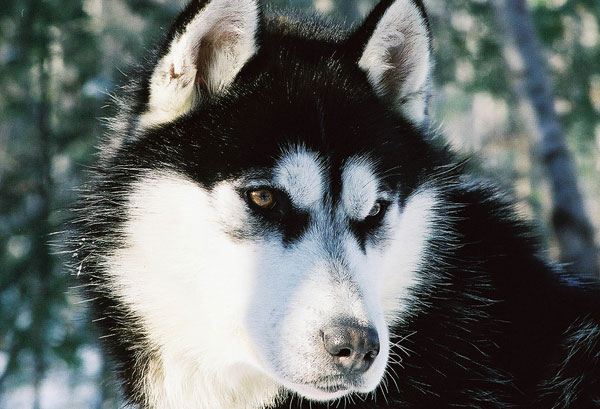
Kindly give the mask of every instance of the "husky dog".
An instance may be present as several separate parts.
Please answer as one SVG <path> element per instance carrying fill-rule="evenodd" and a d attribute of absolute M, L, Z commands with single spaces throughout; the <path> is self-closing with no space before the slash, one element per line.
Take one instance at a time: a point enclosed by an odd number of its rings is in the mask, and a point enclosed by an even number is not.
<path fill-rule="evenodd" d="M 316 18 L 266 14 L 257 0 L 194 0 L 176 20 L 164 43 L 123 92 L 110 134 L 76 211 L 71 242 L 75 271 L 85 283 L 108 349 L 113 355 L 127 401 L 134 407 L 150 409 L 215 409 L 288 407 L 309 401 L 313 408 L 342 403 L 349 408 L 600 408 L 600 287 L 569 275 L 544 260 L 528 225 L 517 217 L 511 202 L 490 185 L 471 178 L 463 163 L 427 130 L 427 108 L 431 63 L 431 38 L 427 18 L 420 0 L 382 0 L 357 29 L 347 29 Z"/>

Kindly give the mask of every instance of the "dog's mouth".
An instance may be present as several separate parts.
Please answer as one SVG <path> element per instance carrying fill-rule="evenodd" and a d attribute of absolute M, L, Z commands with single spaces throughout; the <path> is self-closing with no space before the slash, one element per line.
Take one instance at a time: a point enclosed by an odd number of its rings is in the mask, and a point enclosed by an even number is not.
<path fill-rule="evenodd" d="M 366 371 L 347 371 L 343 372 L 337 368 L 322 368 L 319 374 L 319 367 L 313 367 L 311 373 L 299 373 L 286 375 L 280 374 L 276 378 L 281 385 L 289 391 L 311 400 L 323 402 L 335 400 L 354 393 L 361 394 L 368 394 L 377 388 L 383 377 L 384 368 L 382 368 L 383 358 L 386 358 L 387 350 L 384 345 L 377 361 Z"/>
<path fill-rule="evenodd" d="M 314 387 L 324 392 L 329 393 L 345 392 L 350 390 L 352 388 L 349 386 L 344 384 L 324 385 L 315 384 Z"/>
<path fill-rule="evenodd" d="M 336 395 L 338 397 L 351 392 L 360 390 L 364 387 L 364 383 L 360 377 L 354 377 L 350 378 L 342 376 L 330 376 L 326 377 L 322 377 L 312 382 L 305 383 L 304 386 L 326 394 Z"/>
<path fill-rule="evenodd" d="M 310 383 L 319 388 L 326 388 L 337 385 L 346 387 L 346 389 L 357 388 L 361 387 L 363 383 L 362 377 L 358 376 L 353 376 L 351 377 L 339 375 L 322 376 Z"/>

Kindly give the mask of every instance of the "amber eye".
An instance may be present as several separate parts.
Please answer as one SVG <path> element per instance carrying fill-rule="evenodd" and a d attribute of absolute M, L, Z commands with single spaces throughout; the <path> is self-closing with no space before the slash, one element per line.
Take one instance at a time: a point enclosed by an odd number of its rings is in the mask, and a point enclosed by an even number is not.
<path fill-rule="evenodd" d="M 382 208 L 382 207 L 381 203 L 377 202 L 376 202 L 369 212 L 368 215 L 368 217 L 372 217 L 376 216 L 381 212 Z"/>
<path fill-rule="evenodd" d="M 267 189 L 259 189 L 249 192 L 249 197 L 253 204 L 263 209 L 271 209 L 275 206 L 276 202 L 275 195 L 271 190 Z"/>

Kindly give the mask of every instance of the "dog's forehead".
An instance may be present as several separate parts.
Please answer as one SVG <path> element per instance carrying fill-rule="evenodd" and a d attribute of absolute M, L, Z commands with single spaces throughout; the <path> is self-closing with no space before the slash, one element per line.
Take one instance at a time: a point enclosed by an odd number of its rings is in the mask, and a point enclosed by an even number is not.
<path fill-rule="evenodd" d="M 369 211 L 377 199 L 379 184 L 371 163 L 367 158 L 358 156 L 349 158 L 341 166 L 341 180 L 337 181 L 332 174 L 332 169 L 321 156 L 302 147 L 297 147 L 284 153 L 276 166 L 274 174 L 274 180 L 277 186 L 285 190 L 296 207 L 307 210 L 323 203 L 325 196 L 331 197 L 331 192 L 339 190 L 339 207 L 349 218 L 360 219 L 366 217 Z M 333 189 L 330 185 L 341 182 L 341 189 Z"/>

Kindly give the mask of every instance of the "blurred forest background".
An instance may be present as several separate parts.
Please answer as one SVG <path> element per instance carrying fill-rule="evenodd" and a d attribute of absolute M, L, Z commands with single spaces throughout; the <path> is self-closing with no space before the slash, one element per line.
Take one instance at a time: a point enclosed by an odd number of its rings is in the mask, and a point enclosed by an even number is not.
<path fill-rule="evenodd" d="M 93 161 L 94 145 L 104 129 L 100 118 L 110 114 L 109 94 L 124 82 L 128 68 L 150 48 L 158 44 L 184 0 L 3 0 L 0 9 L 0 409 L 119 408 L 118 390 L 109 376 L 110 370 L 97 346 L 98 337 L 85 313 L 85 304 L 70 287 L 73 283 L 49 243 L 69 215 L 67 209 L 85 175 L 84 168 Z M 600 2 L 596 0 L 527 0 L 528 9 L 523 9 L 521 0 L 428 0 L 427 4 L 433 28 L 436 61 L 432 116 L 435 125 L 464 156 L 473 155 L 472 165 L 514 190 L 524 214 L 538 223 L 553 260 L 572 262 L 584 274 L 597 274 L 598 249 L 600 222 Z M 311 9 L 353 22 L 359 20 L 373 5 L 375 0 L 264 0 L 276 6 Z M 576 175 L 582 202 L 568 175 Z"/>

